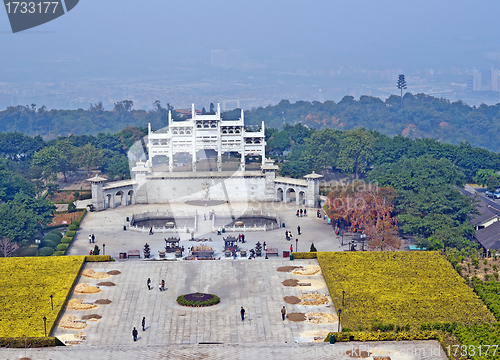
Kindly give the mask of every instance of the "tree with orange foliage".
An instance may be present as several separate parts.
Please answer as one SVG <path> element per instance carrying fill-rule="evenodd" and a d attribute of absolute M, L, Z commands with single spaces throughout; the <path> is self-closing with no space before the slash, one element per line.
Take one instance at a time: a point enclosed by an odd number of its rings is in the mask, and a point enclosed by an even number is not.
<path fill-rule="evenodd" d="M 368 241 L 368 247 L 372 250 L 387 250 L 385 249 L 396 250 L 401 246 L 400 240 L 397 236 L 397 226 L 395 217 L 391 216 L 394 207 L 392 201 L 396 195 L 395 190 L 391 187 L 381 188 L 375 183 L 367 183 L 355 180 L 350 184 L 342 186 L 337 186 L 331 190 L 327 198 L 326 208 L 331 219 L 343 219 L 350 223 L 352 228 L 361 231 L 367 235 Z"/>

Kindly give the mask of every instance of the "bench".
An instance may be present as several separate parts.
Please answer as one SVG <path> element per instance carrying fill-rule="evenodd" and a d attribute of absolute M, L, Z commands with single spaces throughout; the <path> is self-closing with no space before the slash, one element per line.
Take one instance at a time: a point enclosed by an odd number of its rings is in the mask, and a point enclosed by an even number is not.
<path fill-rule="evenodd" d="M 279 256 L 278 253 L 278 248 L 269 247 L 268 249 L 267 247 L 266 253 L 265 251 L 266 255 L 276 255 L 277 257 Z"/>
<path fill-rule="evenodd" d="M 137 257 L 140 258 L 140 251 L 138 250 L 129 250 L 128 252 L 128 256 L 129 258 L 133 257 Z"/>

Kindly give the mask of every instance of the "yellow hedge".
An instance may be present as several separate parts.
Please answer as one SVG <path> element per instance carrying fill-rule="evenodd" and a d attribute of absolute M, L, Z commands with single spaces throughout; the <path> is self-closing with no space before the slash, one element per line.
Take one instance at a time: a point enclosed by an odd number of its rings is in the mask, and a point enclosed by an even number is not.
<path fill-rule="evenodd" d="M 403 325 L 410 324 L 412 330 L 417 330 L 420 324 L 430 322 L 456 322 L 460 324 L 488 323 L 496 320 L 481 300 L 455 271 L 445 257 L 436 252 L 401 252 L 318 252 L 318 260 L 336 309 L 342 309 L 341 322 L 344 327 L 356 330 L 360 325 L 363 330 L 371 329 L 373 322 L 377 319 L 385 324 Z M 345 306 L 342 306 L 342 290 L 345 290 Z"/>
<path fill-rule="evenodd" d="M 436 331 L 420 331 L 416 332 L 401 332 L 397 333 L 391 332 L 345 332 L 337 333 L 333 332 L 329 333 L 324 342 L 330 342 L 330 336 L 334 335 L 337 342 L 361 341 L 361 342 L 372 341 L 399 341 L 406 340 L 410 341 L 417 340 L 422 340 L 437 339 L 440 337 Z"/>
<path fill-rule="evenodd" d="M 88 262 L 104 262 L 111 261 L 111 256 L 109 255 L 86 255 L 85 257 L 85 261 Z"/>
<path fill-rule="evenodd" d="M 44 337 L 44 324 L 43 317 L 47 317 L 47 335 L 49 335 L 63 307 L 84 262 L 86 256 L 66 256 L 62 257 L 34 257 L 12 258 L 0 258 L 0 287 L 2 294 L 0 298 L 0 337 Z M 54 310 L 51 307 L 51 293 L 53 297 Z"/>
<path fill-rule="evenodd" d="M 293 258 L 296 259 L 308 259 L 317 258 L 317 252 L 294 252 L 293 254 Z"/>

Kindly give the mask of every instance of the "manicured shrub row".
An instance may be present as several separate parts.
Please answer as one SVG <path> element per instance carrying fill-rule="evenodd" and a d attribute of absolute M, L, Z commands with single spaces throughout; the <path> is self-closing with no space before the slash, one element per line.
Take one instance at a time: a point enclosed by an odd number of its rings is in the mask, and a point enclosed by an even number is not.
<path fill-rule="evenodd" d="M 75 231 L 75 232 L 77 231 L 79 227 L 76 225 L 72 223 L 72 224 L 69 225 L 68 228 L 69 231 Z"/>
<path fill-rule="evenodd" d="M 65 252 L 68 248 L 68 244 L 59 244 L 59 246 L 58 244 L 56 248 L 58 252 L 59 251 Z"/>
<path fill-rule="evenodd" d="M 461 325 L 483 324 L 495 322 L 495 318 L 481 300 L 457 273 L 443 255 L 436 252 L 318 252 L 318 260 L 336 309 L 342 309 L 342 326 L 353 329 L 371 329 L 371 325 L 377 320 L 386 324 L 410 325 L 411 330 L 419 330 L 422 323 L 437 322 L 456 322 Z M 345 291 L 345 306 L 342 306 L 342 291 Z"/>
<path fill-rule="evenodd" d="M 33 348 L 44 347 L 65 346 L 62 342 L 55 337 L 20 337 L 14 338 L 4 337 L 0 337 L 0 347 L 9 348 Z"/>
<path fill-rule="evenodd" d="M 73 239 L 65 236 L 61 239 L 61 243 L 64 244 L 69 244 L 71 243 Z"/>
<path fill-rule="evenodd" d="M 73 238 L 75 236 L 76 232 L 74 231 L 67 231 L 65 235 L 67 237 Z"/>
<path fill-rule="evenodd" d="M 53 246 L 49 247 L 44 247 L 39 249 L 38 254 L 40 256 L 51 256 L 55 251 Z"/>
<path fill-rule="evenodd" d="M 47 317 L 47 333 L 50 333 L 60 314 L 85 260 L 85 256 L 53 256 L 46 257 L 0 258 L 0 271 L 3 275 L 0 279 L 0 288 L 6 296 L 0 297 L 0 312 L 2 316 L 0 323 L 0 337 L 44 337 L 44 325 L 43 316 Z M 49 295 L 53 295 L 53 311 Z"/>
<path fill-rule="evenodd" d="M 54 256 L 63 256 L 65 255 L 65 251 L 56 251 L 51 255 Z"/>
<path fill-rule="evenodd" d="M 293 258 L 296 259 L 310 259 L 317 258 L 317 253 L 315 252 L 293 252 Z"/>
<path fill-rule="evenodd" d="M 215 295 L 211 294 L 209 294 L 213 297 L 205 301 L 190 301 L 185 299 L 185 296 L 189 295 L 191 294 L 187 294 L 187 295 L 182 295 L 177 298 L 177 301 L 180 305 L 192 307 L 204 307 L 214 305 L 219 303 L 220 302 L 220 298 Z"/>

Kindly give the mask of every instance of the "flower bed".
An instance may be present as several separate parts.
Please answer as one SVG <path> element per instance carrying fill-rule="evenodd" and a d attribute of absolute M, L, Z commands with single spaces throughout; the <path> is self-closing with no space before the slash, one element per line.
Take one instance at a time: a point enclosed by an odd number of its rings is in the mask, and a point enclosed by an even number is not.
<path fill-rule="evenodd" d="M 412 330 L 417 330 L 422 323 L 431 322 L 456 322 L 460 324 L 481 324 L 494 322 L 495 318 L 480 299 L 465 283 L 463 279 L 459 276 L 445 257 L 436 252 L 318 252 L 318 259 L 336 309 L 342 309 L 341 322 L 344 328 L 371 330 L 373 323 L 377 320 L 386 324 L 403 325 L 409 324 Z M 345 290 L 345 306 L 342 306 L 342 290 Z"/>
<path fill-rule="evenodd" d="M 47 225 L 49 228 L 52 227 L 65 225 L 69 225 L 74 220 L 78 220 L 82 214 L 84 212 L 82 211 L 77 211 L 72 213 L 62 212 L 56 212 L 54 216 L 51 223 Z"/>
<path fill-rule="evenodd" d="M 180 305 L 192 307 L 200 307 L 211 306 L 219 303 L 220 299 L 216 295 L 200 293 L 194 293 L 182 295 L 177 298 L 177 301 Z"/>
<path fill-rule="evenodd" d="M 47 335 L 49 335 L 53 327 L 84 262 L 85 256 L 69 256 L 65 257 L 36 257 L 14 258 L 0 258 L 0 270 L 3 275 L 0 279 L 0 288 L 3 295 L 0 299 L 0 310 L 2 314 L 2 321 L 0 321 L 0 337 L 41 337 L 45 336 L 43 316 L 46 316 Z M 54 307 L 52 311 L 50 295 L 53 295 Z"/>

